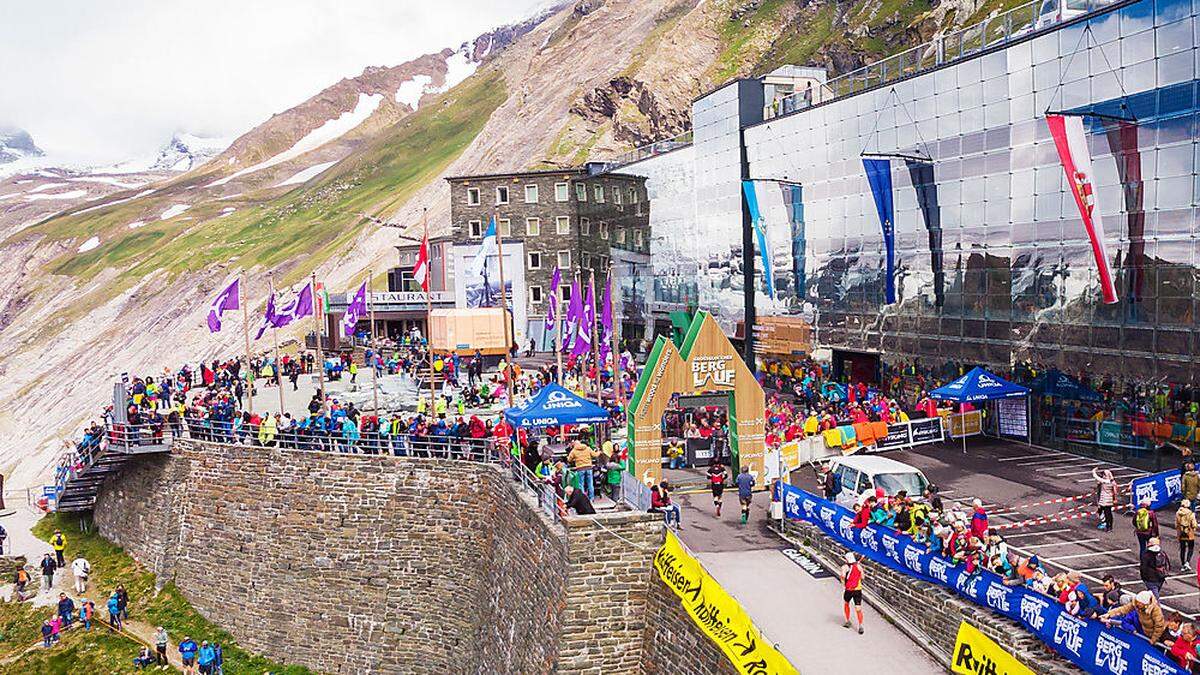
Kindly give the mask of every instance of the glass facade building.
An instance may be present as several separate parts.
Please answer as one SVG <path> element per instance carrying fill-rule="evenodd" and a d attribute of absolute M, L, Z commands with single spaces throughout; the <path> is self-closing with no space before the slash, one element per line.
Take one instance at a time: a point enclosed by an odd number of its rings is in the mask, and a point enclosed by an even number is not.
<path fill-rule="evenodd" d="M 651 264 L 657 278 L 660 258 L 676 278 L 694 269 L 699 306 L 716 310 L 727 330 L 742 315 L 740 163 L 729 157 L 743 135 L 749 175 L 767 185 L 780 180 L 792 192 L 764 210 L 775 280 L 775 299 L 758 293 L 757 314 L 806 314 L 816 323 L 818 344 L 838 349 L 883 353 L 889 361 L 981 363 L 1005 368 L 1024 361 L 1151 381 L 1192 381 L 1194 354 L 1200 355 L 1200 255 L 1197 72 L 1200 3 L 1183 0 L 1143 0 L 1120 4 L 899 81 L 765 121 L 718 113 L 746 94 L 754 81 L 735 82 L 695 102 L 694 145 L 620 168 L 646 177 L 651 205 Z M 1102 304 L 1096 261 L 1045 119 L 1046 112 L 1097 113 L 1084 118 L 1094 171 L 1094 200 L 1104 223 L 1106 249 L 1116 278 L 1118 303 Z M 863 163 L 863 154 L 890 157 L 894 204 L 895 303 L 885 303 L 885 244 Z M 705 139 L 709 130 L 724 140 Z"/>

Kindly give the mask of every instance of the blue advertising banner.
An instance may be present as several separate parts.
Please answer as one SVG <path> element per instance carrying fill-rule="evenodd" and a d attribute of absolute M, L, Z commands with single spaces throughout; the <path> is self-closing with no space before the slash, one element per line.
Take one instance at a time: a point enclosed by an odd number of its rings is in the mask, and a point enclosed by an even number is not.
<path fill-rule="evenodd" d="M 1131 482 L 1131 504 L 1136 510 L 1143 500 L 1150 501 L 1150 509 L 1157 510 L 1182 499 L 1181 480 L 1181 471 L 1179 469 L 1153 474 L 1136 479 Z"/>
<path fill-rule="evenodd" d="M 891 174 L 891 163 L 889 159 L 873 159 L 863 158 L 863 163 L 869 185 L 873 195 L 881 225 L 885 252 L 885 282 L 886 304 L 896 303 L 894 277 L 895 258 L 894 231 L 894 215 L 893 192 Z"/>
<path fill-rule="evenodd" d="M 844 546 L 873 561 L 897 571 L 950 589 L 980 605 L 1018 622 L 1067 659 L 1087 672 L 1110 675 L 1187 675 L 1167 657 L 1142 637 L 1105 627 L 1097 621 L 1080 619 L 1071 615 L 1054 599 L 1025 588 L 1005 586 L 997 574 L 982 570 L 968 575 L 964 567 L 927 551 L 924 545 L 914 543 L 910 537 L 873 525 L 860 529 L 853 527 L 853 514 L 846 508 L 789 485 L 782 485 L 785 517 L 812 523 Z"/>
<path fill-rule="evenodd" d="M 744 196 L 756 238 L 763 270 L 765 291 L 771 299 L 775 299 L 774 272 L 770 245 L 768 241 L 765 229 L 766 225 L 759 206 L 754 180 L 742 180 Z"/>

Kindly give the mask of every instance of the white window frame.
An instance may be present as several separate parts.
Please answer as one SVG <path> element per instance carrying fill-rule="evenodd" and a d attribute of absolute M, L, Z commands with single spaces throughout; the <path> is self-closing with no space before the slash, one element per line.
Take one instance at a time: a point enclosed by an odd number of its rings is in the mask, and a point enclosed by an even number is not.
<path fill-rule="evenodd" d="M 635 228 L 633 231 L 633 244 L 635 247 L 640 249 L 644 243 L 643 231 L 639 228 Z"/>
<path fill-rule="evenodd" d="M 495 201 L 496 205 L 504 205 L 508 204 L 511 197 L 509 186 L 502 185 L 500 186 L 496 186 L 495 191 Z M 501 190 L 504 190 L 504 200 L 501 199 Z"/>
<path fill-rule="evenodd" d="M 545 298 L 543 291 L 542 286 L 538 285 L 531 285 L 529 288 L 529 296 L 531 304 L 539 305 L 542 304 Z"/>
<path fill-rule="evenodd" d="M 532 270 L 541 270 L 543 262 L 542 257 L 543 255 L 541 251 L 529 251 L 527 254 L 527 269 Z M 535 255 L 536 257 L 536 266 L 535 263 Z"/>
<path fill-rule="evenodd" d="M 481 220 L 470 220 L 468 223 L 468 236 L 473 239 L 482 239 L 483 233 L 483 225 Z"/>
<path fill-rule="evenodd" d="M 616 233 L 616 238 L 615 240 L 618 245 L 624 245 L 626 242 L 626 231 L 624 227 L 618 227 Z"/>
<path fill-rule="evenodd" d="M 571 250 L 561 250 L 557 252 L 556 260 L 560 269 L 569 270 L 571 267 Z M 565 257 L 565 263 L 564 260 L 564 255 Z"/>
<path fill-rule="evenodd" d="M 570 235 L 570 216 L 557 216 L 555 220 L 556 230 L 556 234 L 561 235 Z"/>
<path fill-rule="evenodd" d="M 470 206 L 477 206 L 481 204 L 481 198 L 480 189 L 477 187 L 468 187 L 466 190 L 466 203 Z"/>
<path fill-rule="evenodd" d="M 585 269 L 592 269 L 592 257 L 589 253 L 585 252 L 581 254 L 581 267 Z"/>
<path fill-rule="evenodd" d="M 614 203 L 618 205 L 623 205 L 623 200 L 622 191 L 620 186 L 613 186 L 612 189 L 614 199 Z"/>
<path fill-rule="evenodd" d="M 508 238 L 512 237 L 511 222 L 510 218 L 502 218 L 497 220 L 497 229 L 501 237 Z"/>
<path fill-rule="evenodd" d="M 561 302 L 564 308 L 571 299 L 572 288 L 570 284 L 562 283 L 559 288 L 559 294 L 561 298 Z"/>
<path fill-rule="evenodd" d="M 577 182 L 575 185 L 576 199 L 580 202 L 587 202 L 588 198 L 588 192 L 587 185 L 582 182 Z"/>
<path fill-rule="evenodd" d="M 539 190 L 537 184 L 528 184 L 524 186 L 524 203 L 531 204 L 535 204 L 539 202 Z M 532 191 L 532 199 L 530 198 Z"/>
<path fill-rule="evenodd" d="M 594 201 L 597 203 L 605 203 L 605 192 L 603 184 L 598 184 L 594 186 Z"/>
<path fill-rule="evenodd" d="M 638 191 L 634 188 L 629 188 L 628 192 L 629 202 L 635 204 L 639 203 L 640 199 L 639 198 Z"/>
<path fill-rule="evenodd" d="M 590 218 L 580 218 L 580 232 L 582 236 L 591 236 Z"/>
<path fill-rule="evenodd" d="M 569 184 L 565 182 L 555 183 L 555 201 L 560 203 L 569 201 L 570 195 L 569 188 Z"/>
<path fill-rule="evenodd" d="M 526 236 L 533 237 L 540 236 L 540 218 L 534 217 L 527 217 L 525 220 Z"/>
<path fill-rule="evenodd" d="M 609 227 L 607 222 L 601 222 L 599 228 L 601 240 L 609 240 Z"/>

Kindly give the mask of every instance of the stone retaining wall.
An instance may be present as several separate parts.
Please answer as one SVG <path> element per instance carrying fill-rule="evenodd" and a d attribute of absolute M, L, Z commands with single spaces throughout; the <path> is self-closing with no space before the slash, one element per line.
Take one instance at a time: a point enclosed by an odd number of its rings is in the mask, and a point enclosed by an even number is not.
<path fill-rule="evenodd" d="M 277 660 L 331 673 L 453 672 L 458 673 L 732 673 L 722 653 L 697 628 L 653 570 L 652 557 L 664 539 L 659 516 L 629 512 L 552 522 L 500 467 L 467 462 L 226 446 L 180 441 L 168 455 L 139 457 L 102 489 L 93 516 L 98 529 L 158 575 L 160 582 L 174 581 L 199 611 L 232 633 L 243 646 Z"/>
<path fill-rule="evenodd" d="M 954 647 L 959 624 L 965 620 L 995 641 L 1033 671 L 1046 675 L 1057 675 L 1082 672 L 1018 623 L 962 598 L 948 589 L 920 580 L 867 560 L 865 564 L 867 577 L 866 590 L 884 602 L 888 609 L 909 625 L 900 627 L 918 635 L 909 635 L 945 663 L 949 663 Z M 847 549 L 809 522 L 788 520 L 784 525 L 786 534 L 803 545 L 825 567 L 836 573 Z"/>

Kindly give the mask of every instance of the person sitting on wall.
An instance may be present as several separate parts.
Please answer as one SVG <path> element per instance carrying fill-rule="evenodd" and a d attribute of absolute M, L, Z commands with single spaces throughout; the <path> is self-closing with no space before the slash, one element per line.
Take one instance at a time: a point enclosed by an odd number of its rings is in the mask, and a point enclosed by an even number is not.
<path fill-rule="evenodd" d="M 677 529 L 681 528 L 680 517 L 680 510 L 677 504 L 672 503 L 668 490 L 658 485 L 655 485 L 651 487 L 651 504 L 650 511 L 662 513 L 667 527 L 670 527 L 673 520 Z"/>
<path fill-rule="evenodd" d="M 574 509 L 576 515 L 594 515 L 596 512 L 590 500 L 584 492 L 575 488 L 574 486 L 569 485 L 564 489 L 565 499 L 565 509 L 568 510 Z"/>

